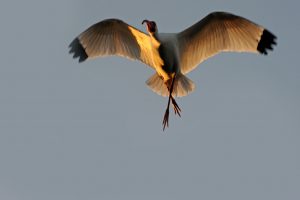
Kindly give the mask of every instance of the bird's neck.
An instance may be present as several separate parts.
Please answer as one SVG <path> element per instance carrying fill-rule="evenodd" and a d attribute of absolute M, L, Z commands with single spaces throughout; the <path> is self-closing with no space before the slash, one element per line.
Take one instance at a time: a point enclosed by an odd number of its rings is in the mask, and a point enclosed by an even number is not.
<path fill-rule="evenodd" d="M 156 47 L 160 46 L 160 42 L 161 44 L 158 32 L 154 32 L 156 33 L 150 33 L 150 36 L 152 44 Z"/>

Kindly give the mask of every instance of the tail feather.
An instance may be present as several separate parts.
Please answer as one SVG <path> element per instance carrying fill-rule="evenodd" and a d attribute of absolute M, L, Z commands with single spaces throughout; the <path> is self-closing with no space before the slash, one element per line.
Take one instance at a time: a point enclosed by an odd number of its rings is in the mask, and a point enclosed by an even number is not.
<path fill-rule="evenodd" d="M 159 95 L 164 96 L 168 96 L 168 90 L 161 77 L 156 73 L 154 75 L 149 78 L 146 82 L 146 83 L 150 89 L 153 89 L 151 90 Z"/>
<path fill-rule="evenodd" d="M 177 74 L 176 77 L 174 84 L 172 95 L 175 97 L 180 97 L 185 96 L 192 92 L 195 88 L 195 84 L 188 78 L 184 75 L 182 74 Z M 149 78 L 146 82 L 149 88 L 159 95 L 164 96 L 168 96 L 169 94 L 167 87 L 164 82 L 162 78 L 156 73 L 154 75 Z"/>

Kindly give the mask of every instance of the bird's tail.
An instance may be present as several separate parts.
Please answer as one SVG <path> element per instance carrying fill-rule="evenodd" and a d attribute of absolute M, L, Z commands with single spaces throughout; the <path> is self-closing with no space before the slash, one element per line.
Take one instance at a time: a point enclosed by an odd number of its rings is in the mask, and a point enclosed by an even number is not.
<path fill-rule="evenodd" d="M 184 75 L 180 73 L 176 75 L 175 81 L 174 83 L 172 95 L 175 97 L 180 97 L 185 96 L 192 92 L 195 88 L 195 85 L 192 80 L 191 80 Z M 154 75 L 149 78 L 146 82 L 146 83 L 151 90 L 161 96 L 168 96 L 169 94 L 167 87 L 164 82 L 162 78 L 156 73 Z"/>

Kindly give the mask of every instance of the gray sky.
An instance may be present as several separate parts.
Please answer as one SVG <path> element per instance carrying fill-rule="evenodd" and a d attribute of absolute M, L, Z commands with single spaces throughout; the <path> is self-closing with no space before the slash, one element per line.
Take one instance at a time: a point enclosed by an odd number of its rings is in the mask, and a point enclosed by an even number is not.
<path fill-rule="evenodd" d="M 188 199 L 221 200 L 299 199 L 300 195 L 300 135 L 300 89 L 299 44 L 300 27 L 299 2 L 294 0 L 210 1 L 148 1 L 132 0 L 128 1 L 102 0 L 78 1 L 56 0 L 46 1 L 30 0 L 26 1 L 2 0 L 0 4 L 1 43 L 0 54 L 0 199 L 11 200 L 89 200 L 100 199 L 113 200 L 117 199 L 144 200 L 162 199 L 167 200 Z M 182 118 L 170 115 L 170 128 L 163 132 L 161 124 L 167 100 L 149 90 L 144 81 L 153 74 L 153 70 L 140 63 L 116 57 L 93 60 L 80 64 L 69 55 L 67 46 L 79 33 L 94 23 L 106 18 L 119 18 L 140 29 L 145 30 L 140 23 L 145 18 L 156 20 L 160 32 L 175 32 L 191 25 L 209 13 L 216 10 L 229 11 L 252 20 L 266 27 L 278 36 L 278 47 L 268 56 L 229 53 L 219 55 L 205 62 L 188 76 L 197 84 L 194 93 L 177 101 L 182 109 Z"/>

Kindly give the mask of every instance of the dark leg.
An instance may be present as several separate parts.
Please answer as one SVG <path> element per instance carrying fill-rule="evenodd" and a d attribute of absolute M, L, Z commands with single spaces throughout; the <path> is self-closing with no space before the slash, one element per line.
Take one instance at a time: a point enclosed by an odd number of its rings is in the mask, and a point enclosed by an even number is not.
<path fill-rule="evenodd" d="M 180 113 L 181 111 L 180 107 L 178 105 L 175 100 L 173 96 L 171 94 L 171 99 L 173 106 L 175 114 L 176 115 L 177 113 L 179 117 L 181 117 Z"/>
<path fill-rule="evenodd" d="M 163 130 L 164 132 L 166 125 L 168 128 L 169 122 L 168 124 L 169 120 L 169 111 L 170 101 L 172 98 L 172 103 L 174 107 L 175 113 L 177 113 L 180 117 L 179 111 L 180 113 L 180 109 L 175 100 L 172 96 L 172 94 L 174 83 L 176 76 L 176 74 L 175 74 L 172 80 L 171 85 L 169 91 L 169 95 L 167 107 L 163 120 Z"/>
<path fill-rule="evenodd" d="M 180 107 L 178 105 L 175 100 L 173 96 L 171 95 L 171 100 L 174 110 L 176 116 L 177 113 L 179 117 L 181 117 L 180 113 L 181 111 Z M 169 92 L 170 92 L 170 87 L 172 86 L 170 86 L 172 83 L 175 78 L 175 75 L 171 81 L 171 84 L 170 84 L 169 80 L 167 83 L 165 83 Z M 161 78 L 162 79 L 163 79 L 162 75 Z M 172 94 L 172 92 L 170 93 Z"/>

